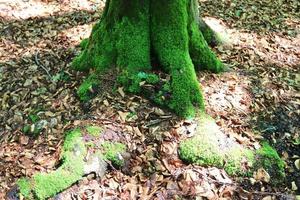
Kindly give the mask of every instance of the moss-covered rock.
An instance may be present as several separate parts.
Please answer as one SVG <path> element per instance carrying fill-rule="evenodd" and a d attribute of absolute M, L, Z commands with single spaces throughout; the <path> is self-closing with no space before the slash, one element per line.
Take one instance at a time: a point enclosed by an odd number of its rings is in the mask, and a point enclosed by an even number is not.
<path fill-rule="evenodd" d="M 48 173 L 38 173 L 34 175 L 31 179 L 21 179 L 17 183 L 20 189 L 21 195 L 26 199 L 45 199 L 50 197 L 56 194 L 64 189 L 68 187 L 77 181 L 85 174 L 83 169 L 84 163 L 83 158 L 86 153 L 86 149 L 83 141 L 81 137 L 81 132 L 78 128 L 66 134 L 62 155 L 62 165 L 55 171 Z"/>
<path fill-rule="evenodd" d="M 284 176 L 284 163 L 280 158 L 275 150 L 271 146 L 266 143 L 262 143 L 262 147 L 256 151 L 246 148 L 227 137 L 219 130 L 219 128 L 211 118 L 202 114 L 197 124 L 196 134 L 191 138 L 184 140 L 179 147 L 179 154 L 181 159 L 189 163 L 193 163 L 205 166 L 215 166 L 223 169 L 230 175 L 244 176 L 251 175 L 260 168 L 264 168 L 269 174 L 275 184 L 283 180 Z"/>
<path fill-rule="evenodd" d="M 251 151 L 244 148 L 227 137 L 220 131 L 219 127 L 215 124 L 214 120 L 204 114 L 201 114 L 201 117 L 196 121 L 197 125 L 195 136 L 184 141 L 180 143 L 179 150 L 179 154 L 181 158 L 185 161 L 189 163 L 195 163 L 200 165 L 209 166 L 215 166 L 220 168 L 224 168 L 227 173 L 231 175 L 241 175 L 247 173 L 248 167 L 252 165 L 254 156 Z"/>
<path fill-rule="evenodd" d="M 119 167 L 123 166 L 125 161 L 124 160 L 121 155 L 126 152 L 126 147 L 124 144 L 117 142 L 104 142 L 102 145 L 104 158 L 110 161 L 111 161 L 114 166 Z"/>
<path fill-rule="evenodd" d="M 103 170 L 106 170 L 106 164 L 103 160 L 107 160 L 118 166 L 123 166 L 124 160 L 121 155 L 126 151 L 126 147 L 124 144 L 116 142 L 104 141 L 100 138 L 103 131 L 101 127 L 92 125 L 93 126 L 86 126 L 85 129 L 75 129 L 67 133 L 65 139 L 61 156 L 62 157 L 61 164 L 56 170 L 49 173 L 38 173 L 29 178 L 21 178 L 17 183 L 21 196 L 26 199 L 36 199 L 40 200 L 49 198 L 69 187 L 80 179 L 85 175 L 92 172 L 98 173 L 103 175 Z M 89 148 L 94 147 L 93 152 L 97 152 L 89 156 L 90 160 L 85 160 Z M 92 147 L 91 144 L 95 144 Z"/>

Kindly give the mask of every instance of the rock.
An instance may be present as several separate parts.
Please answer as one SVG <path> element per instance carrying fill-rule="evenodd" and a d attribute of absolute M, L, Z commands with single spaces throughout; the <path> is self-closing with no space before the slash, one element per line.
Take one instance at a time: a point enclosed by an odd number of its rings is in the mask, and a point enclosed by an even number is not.
<path fill-rule="evenodd" d="M 55 118 L 51 118 L 49 124 L 50 129 L 51 128 L 55 127 L 58 123 L 58 120 Z"/>

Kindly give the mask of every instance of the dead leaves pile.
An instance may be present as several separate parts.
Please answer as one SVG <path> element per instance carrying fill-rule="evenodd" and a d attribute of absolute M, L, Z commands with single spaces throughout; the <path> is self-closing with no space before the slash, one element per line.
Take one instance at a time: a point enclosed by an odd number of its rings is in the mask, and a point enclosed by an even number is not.
<path fill-rule="evenodd" d="M 203 0 L 199 0 L 201 7 L 202 13 L 205 17 L 207 15 L 221 18 L 233 27 L 243 28 L 245 30 L 261 32 L 266 33 L 270 31 L 274 31 L 284 35 L 295 36 L 299 33 L 300 16 L 299 11 L 300 2 L 296 0 L 274 1 L 262 0 L 245 0 L 241 1 L 237 0 L 211 1 Z"/>
<path fill-rule="evenodd" d="M 236 185 L 227 175 L 224 171 L 216 168 L 206 168 L 197 166 L 185 165 L 178 157 L 177 153 L 178 143 L 182 137 L 186 137 L 188 128 L 183 126 L 188 122 L 182 122 L 168 112 L 154 106 L 149 101 L 137 96 L 123 96 L 122 88 L 119 88 L 117 92 L 114 96 L 110 94 L 104 94 L 93 99 L 91 103 L 92 107 L 89 117 L 92 120 L 82 121 L 74 121 L 75 125 L 95 123 L 108 125 L 112 128 L 117 127 L 121 129 L 130 155 L 126 164 L 121 170 L 113 169 L 96 183 L 93 179 L 80 181 L 81 182 L 55 197 L 55 199 L 70 199 L 72 195 L 80 197 L 85 195 L 86 190 L 93 191 L 93 199 L 171 199 L 182 198 L 187 199 L 191 198 L 224 199 L 232 199 L 235 194 L 236 189 Z"/>

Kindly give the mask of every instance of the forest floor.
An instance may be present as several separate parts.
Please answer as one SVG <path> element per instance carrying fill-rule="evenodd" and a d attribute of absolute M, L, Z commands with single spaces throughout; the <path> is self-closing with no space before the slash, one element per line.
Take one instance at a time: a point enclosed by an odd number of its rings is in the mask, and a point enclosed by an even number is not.
<path fill-rule="evenodd" d="M 30 176 L 36 172 L 53 170 L 59 161 L 59 156 L 65 132 L 73 127 L 94 124 L 102 125 L 113 131 L 123 132 L 127 137 L 126 144 L 131 154 L 128 168 L 121 170 L 111 169 L 100 181 L 87 177 L 56 197 L 55 199 L 71 199 L 78 196 L 82 199 L 120 199 L 191 199 L 196 198 L 220 199 L 293 199 L 292 194 L 300 194 L 300 122 L 300 74 L 300 1 L 287 0 L 284 4 L 280 1 L 243 0 L 239 1 L 201 1 L 202 13 L 206 21 L 215 28 L 228 35 L 229 42 L 225 45 L 215 48 L 216 53 L 224 62 L 232 66 L 232 71 L 216 75 L 205 71 L 198 74 L 205 95 L 207 112 L 213 117 L 225 134 L 248 146 L 255 146 L 255 141 L 266 139 L 275 147 L 286 163 L 286 181 L 276 187 L 272 186 L 272 180 L 265 182 L 251 178 L 228 177 L 222 169 L 187 165 L 179 160 L 177 153 L 178 143 L 185 138 L 191 122 L 181 120 L 168 111 L 157 107 L 141 97 L 125 94 L 120 87 L 114 92 L 105 90 L 89 103 L 81 104 L 75 92 L 86 74 L 70 70 L 70 63 L 79 50 L 78 45 L 81 39 L 88 37 L 92 26 L 99 18 L 104 3 L 100 1 L 69 1 L 8 0 L 0 3 L 0 108 L 0 199 L 4 199 L 5 194 L 19 177 Z M 113 80 L 108 80 L 107 85 L 113 84 Z M 28 129 L 35 133 L 25 134 Z"/>

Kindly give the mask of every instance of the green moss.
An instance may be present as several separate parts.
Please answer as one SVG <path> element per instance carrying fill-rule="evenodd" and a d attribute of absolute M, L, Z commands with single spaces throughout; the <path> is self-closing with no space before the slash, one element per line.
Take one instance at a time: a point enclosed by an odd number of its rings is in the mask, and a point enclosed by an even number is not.
<path fill-rule="evenodd" d="M 246 176 L 251 174 L 251 172 L 249 170 L 252 165 L 253 165 L 254 161 L 254 153 L 252 150 L 244 148 L 245 147 L 240 146 L 236 146 L 231 149 L 228 150 L 225 154 L 224 160 L 225 162 L 224 166 L 223 166 L 225 171 L 230 175 L 242 175 L 242 176 L 246 175 Z M 246 166 L 243 165 L 246 164 Z"/>
<path fill-rule="evenodd" d="M 270 146 L 267 142 L 263 142 L 261 148 L 256 151 L 256 162 L 254 166 L 256 170 L 262 167 L 267 171 L 272 178 L 272 182 L 276 184 L 281 182 L 283 181 L 285 177 L 285 173 L 284 169 L 285 165 L 284 161 L 281 159 L 275 149 Z"/>
<path fill-rule="evenodd" d="M 200 32 L 196 23 L 192 23 L 191 22 L 189 31 L 190 37 L 190 54 L 191 56 L 196 69 L 199 70 L 208 70 L 217 73 L 223 71 L 223 65 L 220 61 L 215 55 L 209 47 L 204 38 L 201 32 Z"/>
<path fill-rule="evenodd" d="M 217 145 L 206 140 L 205 142 L 201 141 L 201 137 L 195 137 L 192 139 L 186 140 L 180 144 L 179 153 L 180 151 L 180 157 L 185 161 L 189 163 L 195 163 L 201 165 L 207 166 L 212 165 L 218 167 L 222 167 L 224 163 L 224 157 L 223 153 L 219 151 L 219 149 L 215 146 Z"/>
<path fill-rule="evenodd" d="M 77 91 L 77 93 L 81 101 L 87 101 L 94 97 L 97 93 L 97 88 L 99 87 L 100 83 L 100 81 L 97 75 L 95 74 L 91 74 L 81 85 Z"/>
<path fill-rule="evenodd" d="M 194 163 L 205 166 L 213 166 L 221 168 L 224 168 L 227 173 L 231 175 L 241 175 L 246 173 L 247 169 L 244 169 L 242 164 L 244 159 L 251 165 L 253 161 L 253 155 L 252 151 L 242 148 L 238 144 L 233 143 L 220 132 L 218 127 L 213 120 L 208 116 L 202 114 L 200 117 L 195 136 L 184 141 L 180 143 L 179 150 L 180 158 L 189 163 Z"/>
<path fill-rule="evenodd" d="M 80 46 L 83 51 L 88 45 L 89 40 L 90 39 L 86 38 L 84 39 L 80 42 Z"/>
<path fill-rule="evenodd" d="M 128 72 L 129 76 L 136 76 L 139 72 L 151 70 L 150 57 L 150 38 L 149 23 L 148 19 L 149 15 L 149 10 L 146 10 L 146 8 L 141 8 L 140 12 L 137 12 L 135 19 L 127 17 L 123 17 L 123 20 L 116 24 L 116 32 L 115 34 L 119 36 L 116 43 L 116 47 L 118 54 L 116 65 L 123 71 Z M 137 5 L 141 3 L 136 2 Z M 148 7 L 150 5 L 144 5 Z"/>
<path fill-rule="evenodd" d="M 124 164 L 124 160 L 122 159 L 121 154 L 125 152 L 126 148 L 126 147 L 124 144 L 116 142 L 104 142 L 103 144 L 102 142 L 102 147 L 103 151 L 102 152 L 104 156 L 104 158 L 112 162 L 112 164 L 118 167 L 122 166 Z"/>
<path fill-rule="evenodd" d="M 26 199 L 31 199 L 33 198 L 31 192 L 31 187 L 32 187 L 29 179 L 25 178 L 22 178 L 17 181 L 18 188 L 19 186 L 20 194 Z"/>
<path fill-rule="evenodd" d="M 194 13 L 197 13 L 198 7 L 198 2 L 196 1 L 189 1 L 190 3 L 190 7 L 191 11 L 189 15 L 189 23 L 188 27 L 189 37 L 189 52 L 195 66 L 196 70 L 207 70 L 218 73 L 219 72 L 223 71 L 223 65 L 213 52 L 209 47 L 203 35 L 204 34 L 199 31 L 199 24 L 197 24 L 198 19 L 199 15 L 195 17 Z M 206 31 L 205 34 L 207 34 Z M 208 37 L 208 35 L 205 36 Z"/>
<path fill-rule="evenodd" d="M 87 126 L 86 129 L 90 135 L 95 136 L 96 137 L 101 135 L 103 129 L 101 127 L 97 126 Z"/>
<path fill-rule="evenodd" d="M 166 1 L 156 1 L 151 3 L 152 8 L 151 9 L 152 13 L 151 18 L 151 35 L 153 48 L 161 65 L 171 76 L 171 85 L 172 95 L 171 100 L 168 106 L 180 116 L 185 117 L 194 116 L 196 108 L 204 110 L 204 104 L 200 86 L 199 86 L 192 61 L 189 52 L 189 37 L 187 29 L 188 23 L 188 8 L 187 10 L 188 0 L 181 1 L 177 0 L 168 0 Z"/>
<path fill-rule="evenodd" d="M 96 73 L 102 73 L 104 69 L 116 66 L 119 70 L 118 82 L 128 91 L 134 93 L 141 93 L 141 82 L 144 81 L 149 84 L 158 84 L 159 80 L 157 76 L 151 73 L 151 56 L 155 56 L 155 60 L 158 60 L 160 68 L 172 76 L 169 84 L 170 88 L 168 94 L 170 97 L 166 102 L 164 98 L 165 95 L 163 89 L 152 91 L 157 94 L 147 95 L 161 105 L 165 105 L 173 110 L 179 115 L 183 117 L 193 117 L 198 110 L 204 110 L 204 103 L 199 84 L 195 73 L 194 64 L 203 69 L 208 69 L 217 72 L 222 71 L 222 64 L 215 55 L 209 48 L 203 36 L 199 30 L 195 15 L 197 15 L 197 8 L 196 1 L 182 0 L 153 1 L 147 0 L 143 1 L 137 0 L 128 1 L 118 0 L 111 1 L 107 0 L 106 7 L 100 22 L 94 26 L 88 43 L 83 42 L 85 47 L 83 52 L 73 62 L 74 69 L 85 71 L 91 68 L 96 68 Z M 93 95 L 89 93 L 91 86 L 95 80 L 91 81 L 89 77 L 79 89 L 78 94 L 83 101 L 90 99 Z"/>
<path fill-rule="evenodd" d="M 84 163 L 83 158 L 86 153 L 86 149 L 81 137 L 81 133 L 79 129 L 77 129 L 67 133 L 65 140 L 62 155 L 62 165 L 55 171 L 48 173 L 38 173 L 33 176 L 31 180 L 21 179 L 17 183 L 20 189 L 20 193 L 25 197 L 29 199 L 45 199 L 50 197 L 60 192 L 64 189 L 68 187 L 80 179 L 84 174 L 83 167 Z"/>
<path fill-rule="evenodd" d="M 200 116 L 200 117 L 196 133 L 193 137 L 185 140 L 180 143 L 179 150 L 179 154 L 181 159 L 189 163 L 193 163 L 206 166 L 215 166 L 223 169 L 230 175 L 234 175 L 249 176 L 253 174 L 253 172 L 260 168 L 264 168 L 269 173 L 272 178 L 272 183 L 275 184 L 282 182 L 285 176 L 284 171 L 284 163 L 275 150 L 271 146 L 264 142 L 262 143 L 262 147 L 256 151 L 248 149 L 228 139 L 223 133 L 218 130 L 218 127 L 212 119 L 204 115 Z"/>

